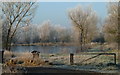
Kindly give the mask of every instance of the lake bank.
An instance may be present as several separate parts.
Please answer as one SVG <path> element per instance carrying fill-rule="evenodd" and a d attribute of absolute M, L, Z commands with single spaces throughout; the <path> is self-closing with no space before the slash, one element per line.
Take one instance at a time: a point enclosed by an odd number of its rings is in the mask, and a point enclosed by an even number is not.
<path fill-rule="evenodd" d="M 11 47 L 11 51 L 16 52 L 30 52 L 34 50 L 38 51 L 42 53 L 63 53 L 61 52 L 66 53 L 74 53 L 83 52 L 87 50 L 87 52 L 90 48 L 91 49 L 95 48 L 96 51 L 102 51 L 99 49 L 101 49 L 99 44 L 91 44 L 93 45 L 88 44 L 83 47 L 83 50 L 81 50 L 81 46 L 79 44 L 73 43 L 34 43 L 32 44 L 13 44 Z"/>
<path fill-rule="evenodd" d="M 65 43 L 60 42 L 54 43 L 48 42 L 50 43 L 37 43 L 25 44 L 12 44 L 12 46 L 34 46 L 38 45 L 43 46 L 79 46 L 79 44 L 73 43 L 69 43 L 63 42 Z"/>

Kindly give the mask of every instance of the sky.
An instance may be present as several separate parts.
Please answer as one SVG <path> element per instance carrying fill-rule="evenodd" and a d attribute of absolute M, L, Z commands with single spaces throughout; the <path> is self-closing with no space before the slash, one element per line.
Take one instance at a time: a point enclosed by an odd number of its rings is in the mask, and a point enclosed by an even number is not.
<path fill-rule="evenodd" d="M 35 14 L 33 21 L 34 24 L 40 24 L 44 22 L 45 21 L 50 20 L 52 24 L 59 25 L 67 27 L 69 27 L 71 24 L 70 20 L 68 16 L 68 11 L 70 8 L 74 8 L 79 5 L 83 6 L 82 7 L 86 6 L 90 6 L 88 5 L 92 6 L 93 10 L 96 11 L 97 15 L 102 19 L 104 19 L 107 15 L 107 2 L 38 2 L 38 6 L 36 11 Z"/>

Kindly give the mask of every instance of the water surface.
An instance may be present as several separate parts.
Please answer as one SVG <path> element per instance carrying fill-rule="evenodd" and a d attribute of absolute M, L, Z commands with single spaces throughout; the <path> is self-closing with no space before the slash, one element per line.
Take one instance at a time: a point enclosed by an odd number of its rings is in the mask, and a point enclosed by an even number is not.
<path fill-rule="evenodd" d="M 79 51 L 80 49 L 80 47 L 76 46 L 12 46 L 11 50 L 14 52 L 30 52 L 34 50 L 39 51 L 42 53 L 75 53 Z"/>

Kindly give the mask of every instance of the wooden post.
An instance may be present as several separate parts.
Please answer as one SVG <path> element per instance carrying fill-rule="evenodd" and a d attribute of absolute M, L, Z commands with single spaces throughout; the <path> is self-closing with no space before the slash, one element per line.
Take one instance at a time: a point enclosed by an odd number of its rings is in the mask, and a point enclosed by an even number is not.
<path fill-rule="evenodd" d="M 39 57 L 39 53 L 41 52 L 35 51 L 30 52 L 33 54 L 33 59 L 38 59 Z"/>
<path fill-rule="evenodd" d="M 4 51 L 0 51 L 0 63 L 3 63 L 3 59 Z"/>
<path fill-rule="evenodd" d="M 116 65 L 116 54 L 114 54 L 114 62 Z"/>
<path fill-rule="evenodd" d="M 70 65 L 73 65 L 74 63 L 74 54 L 72 53 L 70 53 Z"/>
<path fill-rule="evenodd" d="M 33 53 L 33 59 L 35 59 L 39 58 L 39 53 Z"/>

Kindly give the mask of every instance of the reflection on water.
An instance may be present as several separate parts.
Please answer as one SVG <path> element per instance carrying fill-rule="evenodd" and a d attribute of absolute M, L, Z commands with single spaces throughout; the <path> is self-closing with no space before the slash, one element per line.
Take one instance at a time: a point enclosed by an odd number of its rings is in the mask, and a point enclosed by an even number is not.
<path fill-rule="evenodd" d="M 80 47 L 74 46 L 14 46 L 10 49 L 14 52 L 30 52 L 34 50 L 39 51 L 42 53 L 75 53 L 79 51 L 80 49 Z"/>

